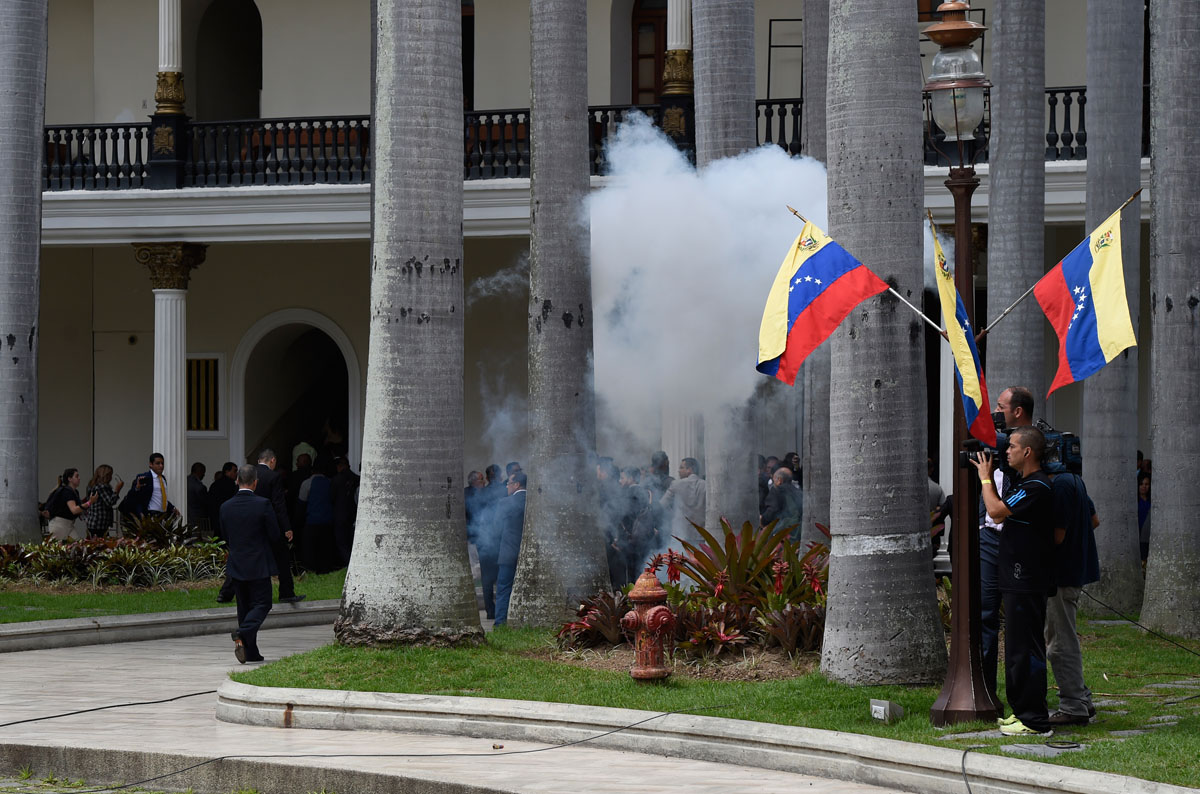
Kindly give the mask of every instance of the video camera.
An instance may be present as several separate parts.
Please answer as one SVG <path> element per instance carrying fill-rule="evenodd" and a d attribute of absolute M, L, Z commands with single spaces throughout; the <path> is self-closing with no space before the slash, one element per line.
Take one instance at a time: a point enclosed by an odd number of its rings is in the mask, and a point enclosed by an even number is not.
<path fill-rule="evenodd" d="M 1034 425 L 1044 434 L 1046 445 L 1042 460 L 1043 468 L 1047 471 L 1053 473 L 1065 471 L 1078 475 L 1082 474 L 1081 438 L 1069 432 L 1056 430 L 1044 420 L 1040 419 Z M 969 438 L 965 443 L 966 455 L 978 461 L 978 454 L 985 449 L 990 451 L 994 460 L 1003 468 L 1007 469 L 1006 455 L 1009 439 L 1002 412 L 997 411 L 992 414 L 997 433 L 996 447 L 991 447 L 974 438 Z M 963 459 L 960 464 L 967 465 L 967 460 Z"/>

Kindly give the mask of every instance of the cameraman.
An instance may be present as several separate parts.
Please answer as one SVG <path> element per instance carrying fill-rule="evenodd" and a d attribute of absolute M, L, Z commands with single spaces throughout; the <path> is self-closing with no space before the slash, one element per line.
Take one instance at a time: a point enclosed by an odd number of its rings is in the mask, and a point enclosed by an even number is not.
<path fill-rule="evenodd" d="M 1000 730 L 1004 735 L 1027 735 L 1043 733 L 1051 729 L 1046 702 L 1046 665 L 1045 628 L 1048 593 L 1054 589 L 1054 520 L 1052 485 L 1041 469 L 1046 440 L 1041 431 L 1033 427 L 1020 427 L 1010 432 L 1007 456 L 1008 464 L 1021 478 L 1002 500 L 994 487 L 991 454 L 985 451 L 971 461 L 979 475 L 983 499 L 988 515 L 997 522 L 1004 522 L 999 549 L 999 585 L 1005 612 L 1006 695 L 1014 715 L 1001 723 Z"/>
<path fill-rule="evenodd" d="M 1000 539 L 1004 521 L 993 521 L 981 499 L 980 508 L 980 574 L 983 672 L 985 680 L 993 693 L 997 692 L 997 678 L 1000 608 L 1001 601 L 998 570 Z M 1004 390 L 997 399 L 997 410 L 993 416 L 1000 429 L 1012 430 L 1033 425 L 1034 397 L 1028 388 L 1017 386 Z M 995 470 L 994 481 L 996 493 L 1002 497 L 1007 496 L 1013 472 L 1006 467 Z M 1004 460 L 1004 450 L 1000 450 L 999 459 Z"/>

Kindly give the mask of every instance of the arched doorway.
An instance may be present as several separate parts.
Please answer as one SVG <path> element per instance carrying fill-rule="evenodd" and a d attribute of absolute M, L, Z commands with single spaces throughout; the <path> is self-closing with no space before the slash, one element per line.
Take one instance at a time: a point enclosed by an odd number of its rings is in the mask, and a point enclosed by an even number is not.
<path fill-rule="evenodd" d="M 201 17 L 196 42 L 195 111 L 198 121 L 218 121 L 255 119 L 260 116 L 260 100 L 262 85 L 262 20 L 254 0 L 213 0 Z"/>
<path fill-rule="evenodd" d="M 266 316 L 249 329 L 237 347 L 230 369 L 230 460 L 241 462 L 261 447 L 270 446 L 291 466 L 290 452 L 294 445 L 304 440 L 321 451 L 327 442 L 340 445 L 356 470 L 360 462 L 362 425 L 361 400 L 361 371 L 352 344 L 338 325 L 323 315 L 308 309 L 287 309 Z"/>

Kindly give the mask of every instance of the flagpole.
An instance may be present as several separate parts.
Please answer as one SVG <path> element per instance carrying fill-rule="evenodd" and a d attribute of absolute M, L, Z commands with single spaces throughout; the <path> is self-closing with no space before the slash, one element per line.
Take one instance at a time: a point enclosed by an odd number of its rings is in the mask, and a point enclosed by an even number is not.
<path fill-rule="evenodd" d="M 936 323 L 926 315 L 917 307 L 906 299 L 896 290 L 889 286 L 887 291 L 889 292 L 912 310 L 945 339 L 949 342 L 947 333 Z M 795 209 L 789 205 L 784 206 L 803 222 L 808 223 L 808 220 Z"/>
<path fill-rule="evenodd" d="M 977 343 L 992 330 L 992 328 L 1011 312 L 1024 300 L 1033 292 L 1040 280 L 1032 286 L 985 328 L 975 336 Z M 1110 215 L 1119 213 L 1137 198 L 1143 190 L 1143 188 L 1139 188 L 1121 205 Z"/>

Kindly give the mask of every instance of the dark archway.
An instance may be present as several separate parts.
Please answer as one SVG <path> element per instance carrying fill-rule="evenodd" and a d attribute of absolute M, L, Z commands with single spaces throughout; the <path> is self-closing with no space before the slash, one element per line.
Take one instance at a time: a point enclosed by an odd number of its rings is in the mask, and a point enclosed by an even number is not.
<path fill-rule="evenodd" d="M 196 73 L 194 81 L 196 120 L 215 121 L 253 119 L 260 117 L 260 98 L 262 86 L 262 20 L 254 0 L 213 0 L 202 16 L 196 41 Z"/>

